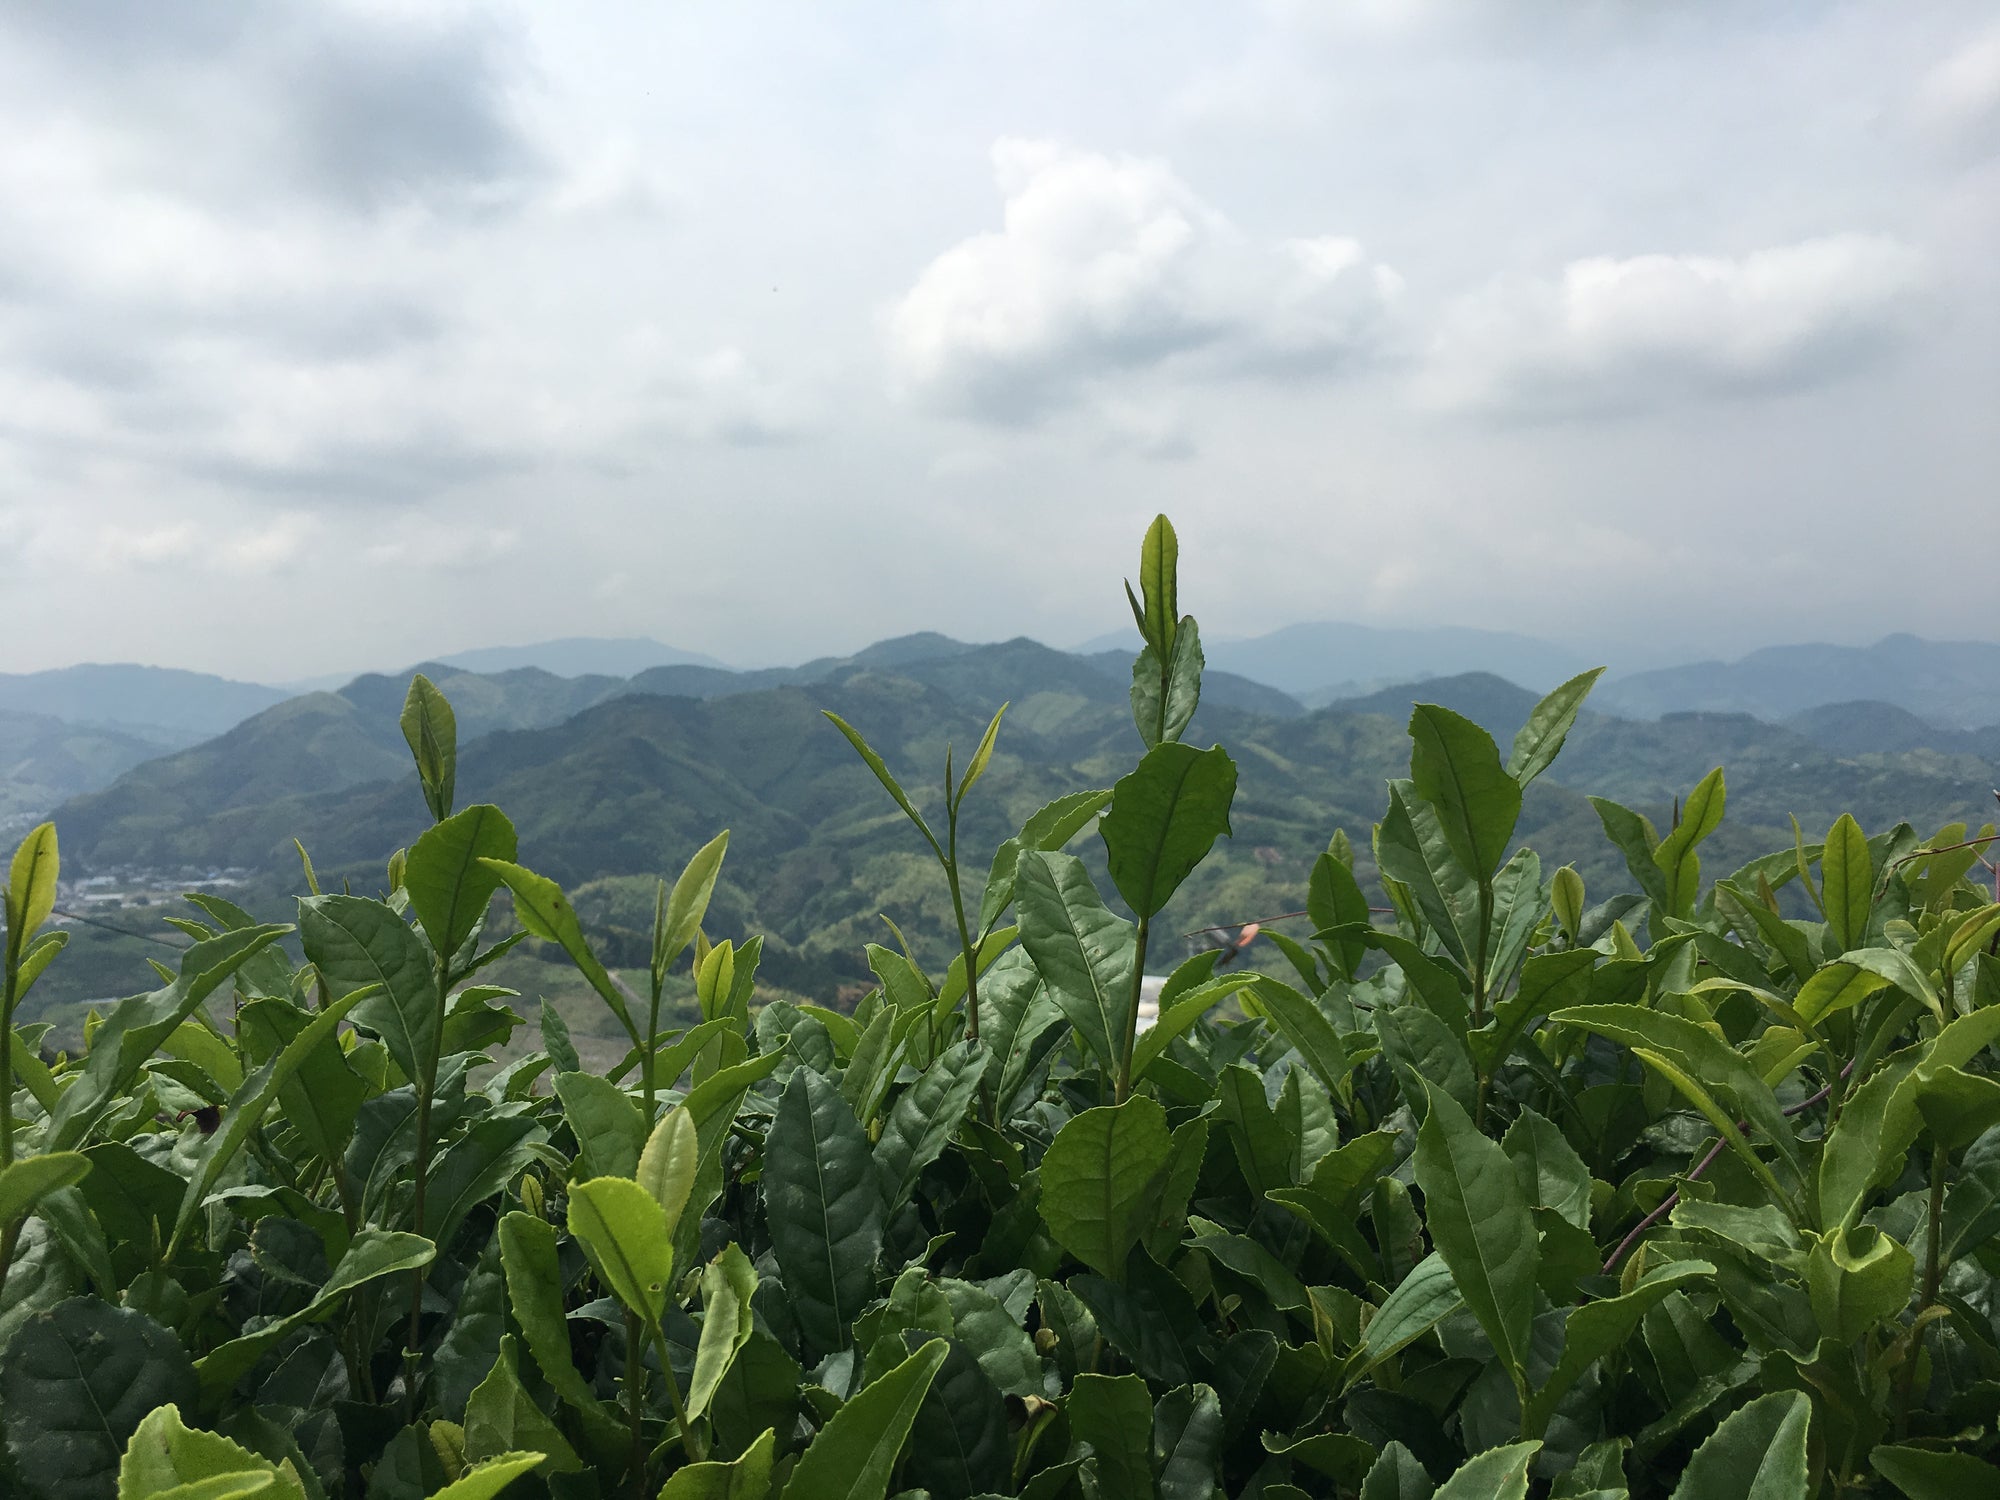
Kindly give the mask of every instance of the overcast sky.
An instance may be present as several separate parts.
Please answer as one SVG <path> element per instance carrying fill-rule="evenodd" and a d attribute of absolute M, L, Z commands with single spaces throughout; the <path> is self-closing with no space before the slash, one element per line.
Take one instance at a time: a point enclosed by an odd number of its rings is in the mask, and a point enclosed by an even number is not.
<path fill-rule="evenodd" d="M 1184 3 L 422 5 L 0 0 L 0 671 L 129 659 L 280 680 L 568 634 L 644 634 L 745 665 L 843 650 L 916 628 L 1068 644 L 1117 626 L 1143 524 L 1164 508 L 1184 539 L 1182 600 L 1216 636 L 1313 619 L 1505 626 L 1636 663 L 1800 639 L 1868 640 L 1889 631 L 2000 638 L 2000 29 L 1989 0 L 1695 4 L 1386 0 Z"/>

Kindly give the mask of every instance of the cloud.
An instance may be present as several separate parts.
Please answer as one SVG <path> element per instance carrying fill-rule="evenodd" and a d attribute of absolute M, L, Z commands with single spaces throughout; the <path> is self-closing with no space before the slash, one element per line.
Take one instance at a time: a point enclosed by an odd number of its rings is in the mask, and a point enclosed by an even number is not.
<path fill-rule="evenodd" d="M 2000 24 L 1971 37 L 1927 72 L 1919 82 L 1913 101 L 1913 113 L 1920 127 L 1947 146 L 1979 155 L 2000 150 Z"/>
<path fill-rule="evenodd" d="M 1924 259 L 1893 237 L 1845 234 L 1754 251 L 1741 257 L 1663 254 L 1573 260 L 1557 281 L 1520 280 L 1496 283 L 1454 305 L 1446 314 L 1424 380 L 1426 395 L 1440 404 L 1530 415 L 1559 415 L 1622 411 L 1802 389 L 1830 381 L 1886 355 L 1910 332 L 1927 283 Z"/>
<path fill-rule="evenodd" d="M 1195 376 L 1334 369 L 1364 357 L 1378 347 L 1400 280 L 1385 267 L 1371 266 L 1357 242 L 1332 237 L 1259 244 L 1240 232 L 1159 160 L 1085 152 L 1046 142 L 1008 138 L 996 143 L 991 157 L 1004 204 L 1002 229 L 965 239 L 934 259 L 892 309 L 887 325 L 891 369 L 899 391 L 944 412 L 1007 426 L 1030 423 L 1149 371 L 1183 370 Z"/>
<path fill-rule="evenodd" d="M 152 4 L 149 0 L 79 0 L 59 6 L 15 7 L 0 30 L 69 70 L 94 74 L 103 100 L 93 113 L 122 127 L 121 148 L 161 183 L 267 193 L 273 183 L 346 211 L 367 212 L 416 201 L 432 212 L 475 209 L 518 198 L 547 168 L 524 123 L 519 98 L 527 78 L 522 39 L 495 11 L 453 4 L 394 8 L 353 3 L 310 5 L 284 0 L 219 7 Z M 177 129 L 159 131 L 162 118 L 173 118 Z M 200 150 L 185 152 L 188 136 L 199 140 Z"/>

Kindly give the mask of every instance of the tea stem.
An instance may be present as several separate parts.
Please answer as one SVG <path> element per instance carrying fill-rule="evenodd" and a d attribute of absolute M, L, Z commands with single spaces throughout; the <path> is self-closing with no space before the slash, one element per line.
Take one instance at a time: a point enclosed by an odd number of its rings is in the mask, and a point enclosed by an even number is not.
<path fill-rule="evenodd" d="M 1126 1019 L 1125 1031 L 1118 1061 L 1118 1073 L 1114 1102 L 1122 1104 L 1131 1093 L 1133 1056 L 1135 1049 L 1149 935 L 1150 919 L 1142 917 L 1138 924 L 1134 957 L 1134 967 Z"/>

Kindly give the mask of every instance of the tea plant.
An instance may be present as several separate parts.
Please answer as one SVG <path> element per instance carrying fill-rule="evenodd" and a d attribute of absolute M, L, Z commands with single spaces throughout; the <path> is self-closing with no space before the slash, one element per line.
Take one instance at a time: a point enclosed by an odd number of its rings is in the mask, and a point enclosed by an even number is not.
<path fill-rule="evenodd" d="M 712 941 L 703 928 L 728 841 L 721 833 L 658 887 L 642 989 L 606 968 L 563 890 L 527 865 L 498 807 L 459 806 L 452 708 L 419 676 L 402 715 L 429 820 L 372 896 L 308 886 L 289 925 L 198 895 L 177 969 L 86 1023 L 79 1055 L 57 1054 L 16 1009 L 59 950 L 56 831 L 35 829 L 10 866 L 0 1004 L 0 1492 L 28 1497 L 660 1500 L 1302 1497 L 1952 1497 L 2000 1494 L 2000 908 L 1967 878 L 1993 831 L 1866 832 L 1853 820 L 1706 882 L 1700 852 L 1726 810 L 1721 770 L 1690 791 L 1664 834 L 1637 811 L 1595 802 L 1632 887 L 1591 906 L 1580 877 L 1514 844 L 1524 793 L 1556 760 L 1597 674 L 1550 693 L 1507 749 L 1444 708 L 1415 708 L 1409 777 L 1390 783 L 1368 869 L 1338 832 L 1310 874 L 1307 939 L 1276 938 L 1286 972 L 1218 974 L 1215 952 L 1174 969 L 1143 1032 L 1139 1005 L 1155 917 L 1230 827 L 1239 772 L 1226 750 L 1189 745 L 1204 666 L 1196 622 L 1179 614 L 1175 535 L 1162 517 L 1142 547 L 1132 708 L 1141 751 L 1124 777 L 1040 810 L 994 855 L 974 904 L 959 813 L 996 753 L 1000 715 L 927 811 L 855 727 L 834 720 L 935 856 L 951 900 L 958 957 L 934 977 L 903 942 L 868 949 L 879 984 L 852 1009 L 758 1000 L 759 939 Z M 559 947 L 618 1024 L 627 1051 L 606 1074 L 584 1068 L 561 1019 L 481 977 L 520 941 Z M 702 1019 L 663 1033 L 663 994 L 685 961 Z M 1095 827 L 1114 901 L 1069 848 Z"/>

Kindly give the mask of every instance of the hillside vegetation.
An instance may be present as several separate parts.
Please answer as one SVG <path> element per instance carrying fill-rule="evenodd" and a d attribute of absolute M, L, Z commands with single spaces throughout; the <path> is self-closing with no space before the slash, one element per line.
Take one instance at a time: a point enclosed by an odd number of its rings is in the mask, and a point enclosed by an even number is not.
<path fill-rule="evenodd" d="M 1013 706 L 980 804 L 968 810 L 970 837 L 995 843 L 1039 805 L 1110 777 L 1129 734 L 1129 673 L 1025 640 L 980 646 L 926 634 L 882 643 L 855 657 L 742 675 L 699 666 L 662 667 L 633 678 L 560 678 L 530 668 L 489 676 L 437 669 L 434 679 L 458 709 L 463 787 L 509 808 L 532 860 L 574 888 L 581 912 L 621 962 L 642 950 L 657 850 L 686 846 L 727 822 L 741 854 L 715 899 L 734 928 L 766 934 L 768 971 L 817 994 L 868 982 L 861 949 L 898 921 L 927 962 L 940 959 L 948 924 L 940 895 L 820 709 L 866 724 L 892 769 L 910 776 L 977 732 L 1003 701 Z M 375 890 L 388 857 L 420 832 L 407 756 L 396 727 L 401 688 L 374 675 L 270 708 L 212 741 L 135 768 L 103 792 L 74 799 L 57 814 L 73 869 L 245 872 L 232 897 L 261 915 L 282 917 L 302 885 L 294 838 L 309 847 L 324 876 Z M 1983 815 L 1990 806 L 1995 763 L 1971 750 L 1858 752 L 1851 741 L 1829 748 L 1807 731 L 1736 715 L 1676 714 L 1651 722 L 1582 712 L 1562 766 L 1530 789 L 1518 835 L 1561 845 L 1599 896 L 1638 889 L 1579 786 L 1670 821 L 1674 803 L 1720 761 L 1731 767 L 1732 819 L 1717 835 L 1718 858 L 1738 864 L 1791 838 L 1791 819 L 1822 829 L 1845 809 L 1875 826 L 1905 818 L 1926 829 Z M 1537 695 L 1486 673 L 1438 678 L 1307 711 L 1272 689 L 1209 671 L 1193 734 L 1234 745 L 1241 768 L 1235 830 L 1162 915 L 1162 951 L 1180 959 L 1215 940 L 1198 929 L 1299 910 L 1329 829 L 1349 830 L 1361 880 L 1374 888 L 1366 831 L 1383 815 L 1383 786 L 1407 761 L 1405 724 L 1416 697 L 1452 708 L 1506 742 L 1530 714 Z M 109 994 L 146 946 L 94 929 L 78 932 L 73 965 L 45 988 L 39 1013 L 68 1026 L 79 1002 Z M 157 906 L 99 913 L 118 925 L 172 939 Z M 530 993 L 575 994 L 575 976 L 556 968 L 514 975 Z M 1282 962 L 1263 942 L 1259 963 Z"/>

